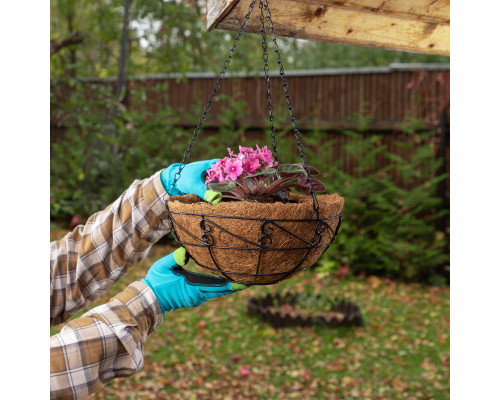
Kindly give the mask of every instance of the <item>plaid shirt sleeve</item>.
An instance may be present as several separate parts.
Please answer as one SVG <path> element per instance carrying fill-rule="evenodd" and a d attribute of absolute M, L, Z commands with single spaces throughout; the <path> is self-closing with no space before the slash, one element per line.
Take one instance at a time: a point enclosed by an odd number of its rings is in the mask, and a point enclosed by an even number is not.
<path fill-rule="evenodd" d="M 164 203 L 165 191 L 161 182 L 160 171 L 150 178 L 135 181 L 116 201 L 104 210 L 92 215 L 84 226 L 79 226 L 60 240 L 51 243 L 50 325 L 60 324 L 104 292 L 127 272 L 128 268 L 144 259 L 152 246 L 170 230 Z M 98 306 L 64 326 L 61 332 L 50 339 L 51 363 L 51 398 L 64 399 L 82 399 L 101 389 L 106 383 L 115 378 L 133 375 L 143 367 L 143 347 L 147 337 L 163 320 L 161 309 L 153 291 L 144 282 L 135 282 L 108 303 Z"/>
<path fill-rule="evenodd" d="M 163 320 L 161 309 L 153 291 L 144 282 L 134 282 L 108 303 L 98 306 L 64 326 L 60 333 L 50 338 L 51 368 L 51 399 L 83 399 L 102 388 L 106 383 L 115 378 L 133 375 L 143 367 L 143 347 L 147 337 Z"/>
<path fill-rule="evenodd" d="M 162 185 L 160 176 L 161 170 L 151 177 L 143 180 L 137 180 L 113 203 L 104 210 L 92 215 L 85 224 L 77 227 L 62 239 L 51 243 L 50 248 L 50 326 L 62 323 L 93 300 L 97 298 L 126 273 L 129 267 L 142 261 L 156 242 L 170 231 L 164 199 L 167 194 Z"/>

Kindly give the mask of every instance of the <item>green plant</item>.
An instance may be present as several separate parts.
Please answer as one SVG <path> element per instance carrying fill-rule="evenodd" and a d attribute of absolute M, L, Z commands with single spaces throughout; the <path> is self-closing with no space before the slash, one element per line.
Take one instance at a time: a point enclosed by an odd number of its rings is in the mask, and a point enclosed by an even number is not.
<path fill-rule="evenodd" d="M 438 173 L 442 160 L 437 159 L 433 151 L 432 132 L 418 132 L 410 124 L 395 142 L 397 153 L 383 144 L 383 136 L 354 131 L 343 131 L 351 139 L 342 152 L 342 160 L 337 160 L 324 179 L 328 190 L 339 192 L 345 199 L 342 226 L 334 246 L 330 248 L 320 262 L 322 273 L 329 269 L 333 273 L 342 264 L 348 264 L 354 273 L 367 273 L 407 279 L 435 279 L 437 268 L 448 262 L 446 235 L 437 229 L 435 223 L 447 210 L 439 210 L 442 199 L 436 196 L 438 184 L 448 176 Z M 353 173 L 343 172 L 340 163 L 343 159 L 357 163 Z M 381 157 L 386 158 L 385 166 L 379 168 L 376 160 Z M 335 264 L 328 264 L 331 259 L 338 260 Z"/>
<path fill-rule="evenodd" d="M 158 113 L 130 111 L 125 106 L 114 101 L 110 86 L 83 84 L 76 80 L 70 80 L 71 89 L 67 101 L 62 101 L 54 113 L 61 116 L 65 129 L 64 137 L 60 140 L 51 143 L 51 218 L 64 220 L 76 215 L 87 217 L 112 203 L 134 179 L 147 177 L 174 162 L 178 162 L 186 134 L 183 129 L 176 126 L 178 118 L 169 107 L 163 107 Z M 131 90 L 130 95 L 133 101 L 140 101 L 136 97 L 146 96 L 144 92 Z"/>
<path fill-rule="evenodd" d="M 323 296 L 319 295 L 299 292 L 296 297 L 295 308 L 304 310 L 305 312 L 313 314 L 313 315 L 320 314 L 326 311 L 330 311 L 335 304 L 334 299 L 332 299 L 328 296 L 324 295 Z"/>
<path fill-rule="evenodd" d="M 308 180 L 306 170 L 302 164 L 279 164 L 273 156 L 271 151 L 265 146 L 261 149 L 257 144 L 255 148 L 239 146 L 239 153 L 235 154 L 228 148 L 230 156 L 219 160 L 206 171 L 208 175 L 206 182 L 211 190 L 223 193 L 221 197 L 238 200 L 255 200 L 259 201 L 270 200 L 276 200 L 287 201 L 289 192 L 294 189 L 303 194 L 309 194 L 311 185 L 316 192 L 325 192 L 325 186 L 315 178 L 310 175 Z M 311 167 L 306 167 L 311 175 L 318 175 L 319 171 Z"/>

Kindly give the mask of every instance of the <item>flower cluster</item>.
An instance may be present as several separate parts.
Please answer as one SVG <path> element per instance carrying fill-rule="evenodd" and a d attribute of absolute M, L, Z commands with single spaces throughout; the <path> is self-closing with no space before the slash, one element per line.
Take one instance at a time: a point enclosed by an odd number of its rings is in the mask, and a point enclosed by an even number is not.
<path fill-rule="evenodd" d="M 277 165 L 271 152 L 265 145 L 262 149 L 256 144 L 256 149 L 239 146 L 239 153 L 235 155 L 229 147 L 228 150 L 230 156 L 220 160 L 213 164 L 211 168 L 207 170 L 208 178 L 205 183 L 235 181 L 241 176 L 253 175 L 273 166 Z"/>
<path fill-rule="evenodd" d="M 284 201 L 288 201 L 288 194 L 292 188 L 303 194 L 309 194 L 312 190 L 323 193 L 326 189 L 324 185 L 312 176 L 320 173 L 315 169 L 308 166 L 306 171 L 302 164 L 279 164 L 274 158 L 271 151 L 265 145 L 262 149 L 256 144 L 256 149 L 239 146 L 239 153 L 235 154 L 228 148 L 229 156 L 216 162 L 207 172 L 208 176 L 205 182 L 209 189 L 223 193 L 222 197 L 227 199 L 242 200 L 257 199 L 261 201 L 263 197 Z"/>

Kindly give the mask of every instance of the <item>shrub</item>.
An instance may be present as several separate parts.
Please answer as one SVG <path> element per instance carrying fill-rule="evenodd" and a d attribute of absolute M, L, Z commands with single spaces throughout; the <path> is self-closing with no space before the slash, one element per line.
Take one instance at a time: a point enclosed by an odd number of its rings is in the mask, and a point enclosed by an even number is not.
<path fill-rule="evenodd" d="M 442 160 L 437 159 L 434 152 L 431 132 L 416 132 L 411 126 L 392 143 L 400 155 L 392 151 L 384 144 L 382 135 L 365 135 L 361 132 L 345 131 L 341 134 L 349 135 L 350 141 L 343 149 L 342 158 L 353 160 L 358 163 L 353 174 L 342 171 L 340 164 L 342 160 L 338 160 L 322 176 L 328 190 L 337 192 L 345 198 L 342 225 L 334 245 L 328 250 L 320 261 L 320 271 L 334 272 L 342 265 L 349 265 L 351 272 L 374 274 L 403 279 L 437 281 L 439 269 L 449 261 L 445 232 L 441 232 L 436 228 L 438 219 L 449 212 L 442 207 L 442 200 L 437 194 L 438 183 L 447 178 L 447 174 L 438 174 Z M 377 157 L 386 157 L 387 164 L 381 168 L 377 168 Z"/>
<path fill-rule="evenodd" d="M 52 143 L 51 156 L 51 197 L 50 214 L 52 219 L 67 219 L 77 214 L 85 218 L 109 205 L 137 178 L 145 178 L 174 162 L 178 162 L 183 150 L 186 134 L 183 129 L 175 126 L 178 119 L 168 106 L 158 113 L 131 111 L 111 100 L 113 96 L 110 87 L 72 82 L 73 88 L 69 93 L 68 100 L 54 105 L 53 113 L 64 117 L 66 130 L 62 140 Z M 132 91 L 131 96 L 145 96 L 144 91 Z"/>

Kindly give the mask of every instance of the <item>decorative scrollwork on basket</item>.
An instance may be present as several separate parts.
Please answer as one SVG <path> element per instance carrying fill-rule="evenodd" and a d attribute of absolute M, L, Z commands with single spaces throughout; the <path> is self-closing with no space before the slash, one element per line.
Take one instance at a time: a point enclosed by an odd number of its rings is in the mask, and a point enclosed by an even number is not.
<path fill-rule="evenodd" d="M 197 265 L 231 281 L 257 285 L 278 283 L 292 275 L 305 269 L 312 265 L 310 258 L 317 259 L 332 243 L 338 231 L 342 214 L 320 219 L 285 219 L 244 217 L 171 211 L 166 203 L 170 222 L 177 241 L 184 246 Z M 239 269 L 239 263 L 227 264 L 225 257 L 238 257 L 243 262 L 253 260 L 243 269 Z M 206 248 L 205 253 L 200 249 Z"/>
<path fill-rule="evenodd" d="M 321 242 L 323 233 L 324 233 L 327 228 L 331 230 L 331 229 L 328 224 L 326 224 L 324 220 L 321 220 L 317 222 L 315 231 L 311 242 L 313 246 L 317 246 Z"/>
<path fill-rule="evenodd" d="M 215 241 L 211 233 L 212 231 L 212 226 L 208 224 L 211 221 L 207 221 L 204 217 L 202 217 L 200 223 L 200 227 L 203 232 L 203 234 L 201 237 L 203 241 L 208 245 L 206 246 L 213 246 L 215 242 Z"/>
<path fill-rule="evenodd" d="M 261 228 L 262 236 L 260 236 L 258 240 L 260 244 L 261 248 L 268 248 L 272 245 L 272 240 L 271 236 L 274 232 L 274 228 L 271 226 L 272 222 L 267 220 L 263 220 L 265 221 L 262 221 Z"/>

